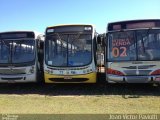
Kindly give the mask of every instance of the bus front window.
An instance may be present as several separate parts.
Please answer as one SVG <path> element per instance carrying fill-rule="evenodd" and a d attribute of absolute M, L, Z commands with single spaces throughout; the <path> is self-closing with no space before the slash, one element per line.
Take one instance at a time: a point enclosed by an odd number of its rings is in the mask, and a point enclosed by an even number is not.
<path fill-rule="evenodd" d="M 53 35 L 47 36 L 46 43 L 46 62 L 48 65 L 55 66 L 83 66 L 89 64 L 91 61 L 91 48 L 92 42 L 91 35 L 81 34 L 64 34 L 56 33 Z"/>
<path fill-rule="evenodd" d="M 68 44 L 68 54 L 69 52 L 68 56 L 69 54 L 68 59 L 68 66 L 81 66 L 89 64 L 91 61 L 91 50 L 92 40 L 91 35 L 85 34 L 80 34 L 76 35 L 69 35 Z"/>
<path fill-rule="evenodd" d="M 34 60 L 35 58 L 35 51 L 34 53 L 35 49 L 35 45 L 33 44 L 35 44 L 34 40 L 16 40 L 14 41 L 13 42 L 12 57 L 12 63 L 19 63 L 30 62 Z"/>
<path fill-rule="evenodd" d="M 0 43 L 0 64 L 18 64 L 22 63 L 31 62 L 35 59 L 35 51 L 34 53 L 35 49 L 35 44 L 34 40 L 1 40 Z"/>
<path fill-rule="evenodd" d="M 154 30 L 148 29 L 150 30 L 143 30 L 137 31 L 137 42 L 138 56 L 138 60 L 160 60 L 160 55 L 158 54 L 160 51 L 160 30 Z"/>
<path fill-rule="evenodd" d="M 53 66 L 66 66 L 67 64 L 67 35 L 62 35 L 60 36 L 59 34 L 55 34 L 51 36 L 47 36 L 45 45 L 46 47 L 46 51 L 45 49 L 46 53 L 45 56 L 47 64 Z"/>
<path fill-rule="evenodd" d="M 1 64 L 5 63 L 9 63 L 10 59 L 10 51 L 12 42 L 10 41 L 8 41 L 0 40 L 0 63 L 3 63 Z"/>
<path fill-rule="evenodd" d="M 109 59 L 107 60 L 112 61 L 129 61 L 136 60 L 136 44 L 134 36 L 134 32 L 132 31 L 126 31 L 122 32 L 117 32 L 109 33 L 108 37 L 109 45 Z"/>

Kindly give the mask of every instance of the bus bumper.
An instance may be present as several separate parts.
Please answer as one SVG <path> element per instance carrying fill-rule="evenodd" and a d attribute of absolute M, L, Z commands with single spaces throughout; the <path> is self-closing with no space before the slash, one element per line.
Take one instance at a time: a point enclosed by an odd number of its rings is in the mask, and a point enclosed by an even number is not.
<path fill-rule="evenodd" d="M 45 83 L 96 83 L 96 81 L 97 73 L 95 72 L 91 73 L 90 73 L 82 75 L 68 75 L 70 76 L 64 75 L 54 75 L 46 73 L 44 74 L 45 78 Z"/>
<path fill-rule="evenodd" d="M 23 75 L 0 75 L 0 83 L 23 83 L 32 82 L 36 82 L 37 80 L 36 79 L 36 75 L 34 74 L 27 74 Z"/>
<path fill-rule="evenodd" d="M 160 75 L 154 76 L 124 76 L 110 75 L 106 75 L 106 81 L 109 83 L 160 83 Z"/>

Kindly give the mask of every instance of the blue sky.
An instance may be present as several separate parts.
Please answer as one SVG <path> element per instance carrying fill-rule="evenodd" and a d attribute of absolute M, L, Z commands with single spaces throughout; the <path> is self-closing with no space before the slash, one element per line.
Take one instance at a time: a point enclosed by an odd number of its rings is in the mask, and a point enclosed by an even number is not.
<path fill-rule="evenodd" d="M 106 31 L 106 27 L 108 22 L 120 21 L 124 20 L 139 19 L 156 18 L 160 19 L 160 0 L 0 0 L 0 32 L 4 31 L 19 30 L 35 30 L 44 33 L 46 27 L 49 26 L 60 24 L 70 24 L 77 23 L 94 24 L 96 27 L 98 33 L 102 33 Z"/>

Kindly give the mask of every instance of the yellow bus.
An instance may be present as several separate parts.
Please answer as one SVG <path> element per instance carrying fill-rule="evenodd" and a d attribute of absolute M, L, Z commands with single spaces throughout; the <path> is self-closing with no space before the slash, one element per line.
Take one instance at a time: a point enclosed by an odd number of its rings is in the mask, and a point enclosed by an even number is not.
<path fill-rule="evenodd" d="M 45 36 L 45 40 L 44 45 L 45 43 L 44 50 L 44 73 L 45 83 L 96 83 L 97 72 L 96 61 L 96 36 L 97 34 L 93 25 L 78 24 L 76 25 L 61 25 L 49 27 L 46 28 Z"/>

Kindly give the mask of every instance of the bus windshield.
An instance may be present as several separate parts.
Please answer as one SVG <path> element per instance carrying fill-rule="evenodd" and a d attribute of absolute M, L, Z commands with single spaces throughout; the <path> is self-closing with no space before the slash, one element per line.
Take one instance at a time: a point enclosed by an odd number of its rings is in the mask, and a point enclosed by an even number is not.
<path fill-rule="evenodd" d="M 142 60 L 146 61 L 155 60 L 160 60 L 160 55 L 158 54 L 156 54 L 160 52 L 160 30 L 152 29 L 147 29 L 143 30 L 136 30 L 132 31 L 116 32 L 110 33 L 108 34 L 109 46 L 109 61 L 129 61 Z"/>
<path fill-rule="evenodd" d="M 46 62 L 48 65 L 55 66 L 66 66 L 70 67 L 77 66 L 82 66 L 86 65 L 90 63 L 92 59 L 91 58 L 91 54 L 92 38 L 91 34 L 87 34 L 77 33 L 73 34 L 57 33 L 53 33 L 55 34 L 46 37 Z"/>
<path fill-rule="evenodd" d="M 33 40 L 0 40 L 0 63 L 3 64 L 16 64 L 30 62 L 34 60 L 35 58 L 35 41 Z"/>

